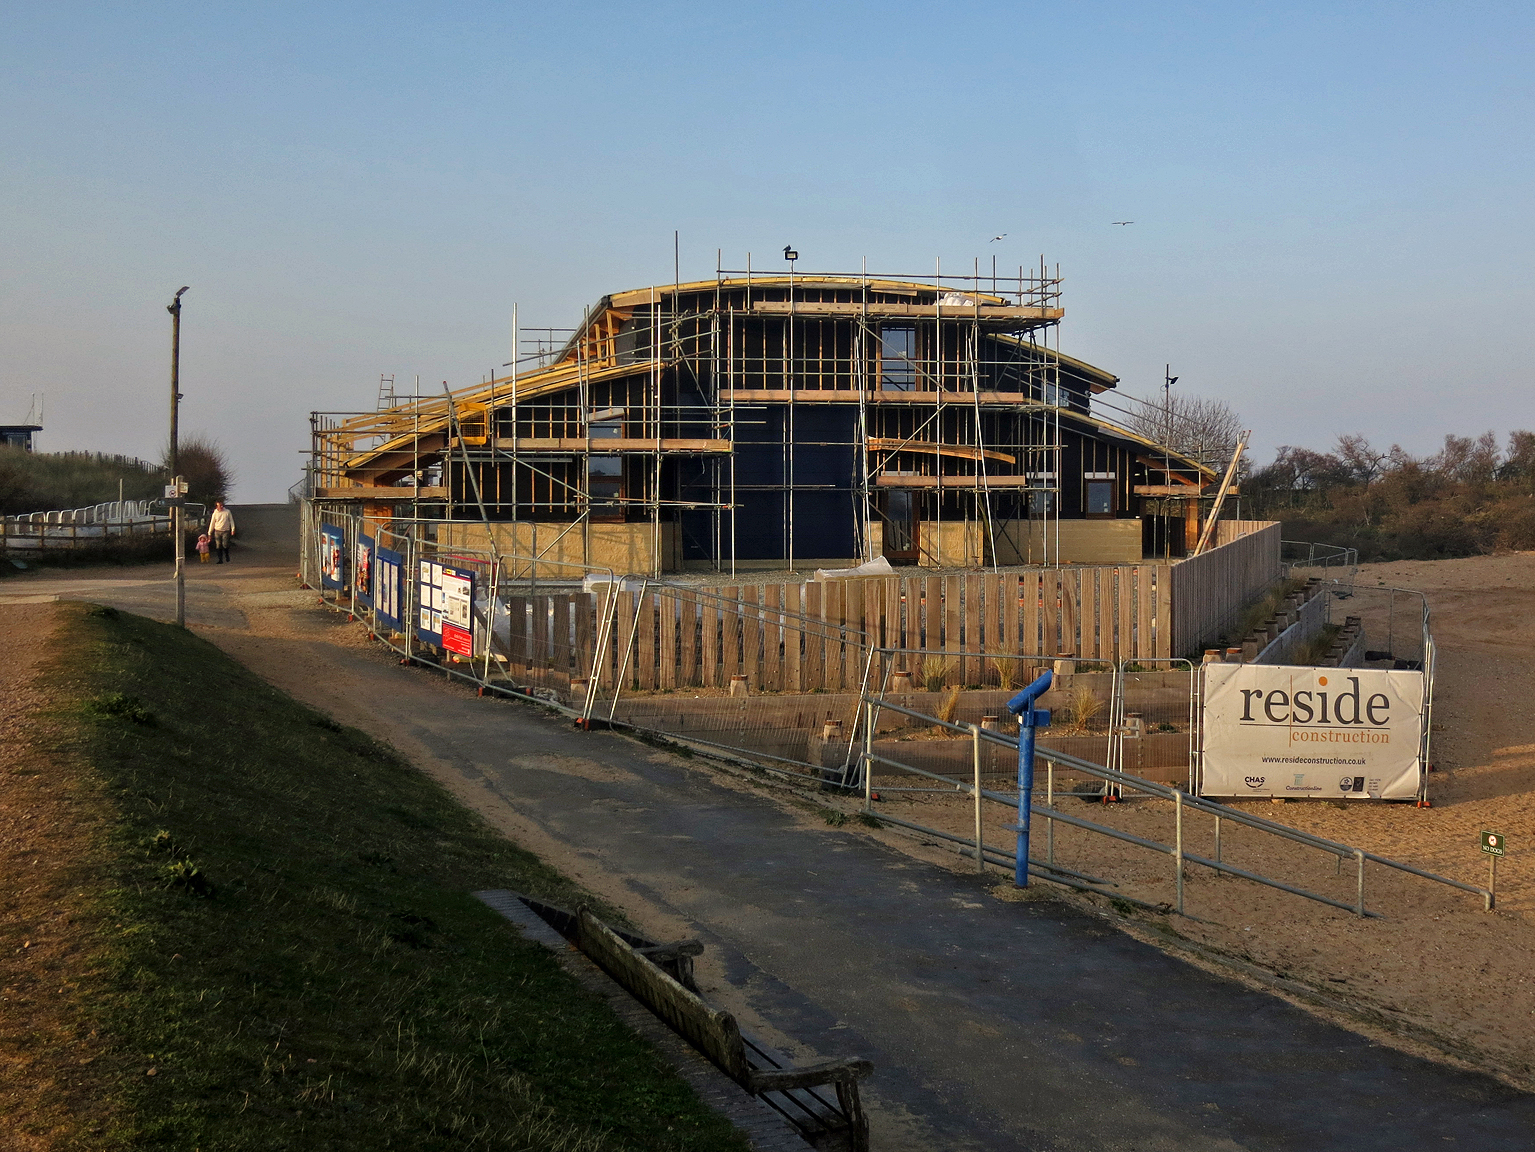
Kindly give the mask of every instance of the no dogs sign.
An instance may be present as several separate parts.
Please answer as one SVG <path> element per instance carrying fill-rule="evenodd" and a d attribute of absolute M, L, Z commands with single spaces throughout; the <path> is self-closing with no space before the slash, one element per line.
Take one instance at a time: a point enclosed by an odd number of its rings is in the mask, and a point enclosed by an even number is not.
<path fill-rule="evenodd" d="M 1494 856 L 1505 856 L 1505 838 L 1502 834 L 1486 831 L 1480 831 L 1480 838 L 1481 851 Z"/>

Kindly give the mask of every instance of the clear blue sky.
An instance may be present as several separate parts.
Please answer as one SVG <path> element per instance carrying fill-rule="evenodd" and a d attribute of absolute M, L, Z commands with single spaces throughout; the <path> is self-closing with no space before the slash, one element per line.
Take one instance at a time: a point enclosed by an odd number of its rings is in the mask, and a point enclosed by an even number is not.
<path fill-rule="evenodd" d="M 681 230 L 682 277 L 712 275 L 717 248 L 731 267 L 797 245 L 802 270 L 924 271 L 998 253 L 1004 267 L 1049 258 L 1067 279 L 1062 347 L 1122 376 L 1128 391 L 1150 394 L 1169 360 L 1189 391 L 1226 400 L 1253 426 L 1259 463 L 1280 443 L 1325 447 L 1341 431 L 1431 452 L 1446 433 L 1534 427 L 1531 204 L 1533 8 L 1527 4 L 458 4 L 75 4 L 10 6 L 0 52 L 0 422 L 21 420 L 32 392 L 47 393 L 46 447 L 158 455 L 164 441 L 169 297 L 186 283 L 183 427 L 219 439 L 239 472 L 238 500 L 276 500 L 298 475 L 309 410 L 372 408 L 380 372 L 462 387 L 509 358 L 511 303 L 527 325 L 569 326 L 602 293 L 671 280 L 673 228 Z"/>

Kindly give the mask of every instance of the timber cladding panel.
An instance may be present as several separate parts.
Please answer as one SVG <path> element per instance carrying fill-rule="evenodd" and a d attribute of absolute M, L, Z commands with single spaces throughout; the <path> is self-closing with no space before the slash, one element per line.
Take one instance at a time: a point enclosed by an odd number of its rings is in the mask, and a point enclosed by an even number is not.
<path fill-rule="evenodd" d="M 1236 623 L 1244 609 L 1282 578 L 1280 555 L 1281 526 L 1277 523 L 1237 521 L 1219 524 L 1221 544 L 1202 555 L 1185 560 L 1172 568 L 1171 619 L 1173 623 L 1173 655 L 1192 655 Z"/>
<path fill-rule="evenodd" d="M 1279 577 L 1278 525 L 1265 525 L 1199 557 L 1174 564 L 1165 563 L 873 578 L 699 588 L 663 585 L 619 593 L 611 607 L 611 637 L 603 642 L 610 586 L 599 585 L 597 594 L 546 594 L 509 597 L 508 629 L 495 643 L 511 677 L 562 686 L 595 672 L 598 685 L 635 690 L 729 689 L 732 676 L 744 674 L 753 692 L 833 692 L 859 689 L 871 647 L 905 648 L 911 653 L 901 663 L 917 675 L 923 651 L 944 651 L 954 658 L 954 681 L 966 685 L 989 685 L 999 680 L 997 667 L 984 654 L 1004 653 L 1043 658 L 1068 655 L 1091 661 L 1150 661 L 1187 656 L 1229 624 Z"/>

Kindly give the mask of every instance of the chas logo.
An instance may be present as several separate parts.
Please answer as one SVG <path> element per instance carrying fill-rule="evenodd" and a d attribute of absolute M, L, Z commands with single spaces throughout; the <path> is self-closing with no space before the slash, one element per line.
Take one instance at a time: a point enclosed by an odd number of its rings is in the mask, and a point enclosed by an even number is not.
<path fill-rule="evenodd" d="M 1244 778 L 1244 783 L 1251 789 L 1259 789 L 1265 786 L 1266 781 L 1266 777 L 1262 776 L 1248 776 Z"/>

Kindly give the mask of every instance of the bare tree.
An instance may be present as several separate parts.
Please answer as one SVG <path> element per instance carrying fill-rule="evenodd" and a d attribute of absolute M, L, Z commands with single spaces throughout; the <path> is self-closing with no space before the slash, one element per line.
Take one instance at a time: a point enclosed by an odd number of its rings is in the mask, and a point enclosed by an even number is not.
<path fill-rule="evenodd" d="M 1186 394 L 1174 394 L 1162 402 L 1150 401 L 1128 414 L 1125 423 L 1131 430 L 1220 472 L 1229 462 L 1244 429 L 1239 416 L 1224 402 Z"/>
<path fill-rule="evenodd" d="M 1349 479 L 1366 487 L 1383 475 L 1392 459 L 1392 451 L 1382 452 L 1372 446 L 1362 434 L 1348 434 L 1338 436 L 1335 455 L 1345 467 Z"/>
<path fill-rule="evenodd" d="M 1474 441 L 1470 438 L 1446 434 L 1443 450 L 1429 461 L 1430 465 L 1448 478 L 1467 483 L 1489 483 L 1496 475 L 1500 461 L 1500 453 L 1496 438 L 1491 430 Z"/>

